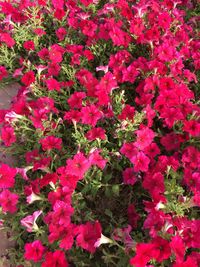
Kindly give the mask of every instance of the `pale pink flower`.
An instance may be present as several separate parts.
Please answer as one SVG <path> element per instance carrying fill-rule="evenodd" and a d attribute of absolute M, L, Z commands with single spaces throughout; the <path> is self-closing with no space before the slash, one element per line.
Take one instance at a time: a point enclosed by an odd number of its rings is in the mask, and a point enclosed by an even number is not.
<path fill-rule="evenodd" d="M 36 223 L 37 218 L 42 214 L 42 212 L 40 209 L 39 211 L 35 211 L 32 215 L 27 216 L 21 220 L 21 225 L 25 227 L 27 228 L 25 229 L 29 232 L 32 232 L 38 230 L 38 227 Z"/>

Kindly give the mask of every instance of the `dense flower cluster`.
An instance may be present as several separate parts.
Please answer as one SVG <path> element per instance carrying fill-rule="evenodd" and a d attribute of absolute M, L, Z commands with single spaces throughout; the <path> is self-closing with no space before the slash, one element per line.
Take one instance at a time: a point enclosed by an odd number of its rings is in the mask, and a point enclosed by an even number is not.
<path fill-rule="evenodd" d="M 16 235 L 16 255 L 12 259 L 15 265 L 26 266 L 28 260 L 34 266 L 49 267 L 88 266 L 183 267 L 200 267 L 200 221 L 199 217 L 200 205 L 200 112 L 199 101 L 200 89 L 198 81 L 200 74 L 200 50 L 199 19 L 200 5 L 194 1 L 186 0 L 175 1 L 169 0 L 115 0 L 111 1 L 97 0 L 52 0 L 22 1 L 0 1 L 1 14 L 0 21 L 0 81 L 17 81 L 21 87 L 9 110 L 0 110 L 1 136 L 2 143 L 16 158 L 16 167 L 0 164 L 0 203 L 2 211 L 1 219 Z"/>

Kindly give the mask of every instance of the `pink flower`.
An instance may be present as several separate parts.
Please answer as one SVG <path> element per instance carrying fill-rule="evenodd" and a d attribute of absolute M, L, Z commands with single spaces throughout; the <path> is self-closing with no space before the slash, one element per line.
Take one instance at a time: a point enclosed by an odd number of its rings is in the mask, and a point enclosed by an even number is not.
<path fill-rule="evenodd" d="M 125 105 L 125 106 L 122 110 L 121 114 L 119 116 L 118 114 L 118 119 L 120 120 L 124 120 L 128 119 L 129 120 L 134 121 L 134 115 L 135 111 L 134 107 L 133 107 L 129 105 Z"/>
<path fill-rule="evenodd" d="M 166 240 L 160 237 L 156 237 L 153 241 L 152 243 L 153 243 L 155 247 L 154 250 L 154 254 L 156 250 L 159 251 L 158 255 L 157 255 L 153 257 L 157 260 L 156 261 L 161 263 L 162 262 L 170 257 L 172 253 L 171 254 L 171 249 L 169 245 L 169 241 Z"/>
<path fill-rule="evenodd" d="M 63 251 L 57 250 L 54 252 L 47 252 L 45 256 L 45 259 L 41 266 L 42 267 L 67 267 L 69 266 L 67 261 L 65 257 L 65 253 Z"/>
<path fill-rule="evenodd" d="M 142 150 L 143 150 L 152 143 L 153 140 L 155 136 L 154 132 L 150 129 L 146 127 L 142 128 L 144 129 L 138 130 L 136 131 L 137 137 L 136 142 L 134 143 L 136 147 L 137 147 Z"/>
<path fill-rule="evenodd" d="M 103 159 L 103 157 L 99 154 L 100 152 L 100 150 L 96 149 L 94 151 L 90 152 L 89 157 L 89 159 L 88 159 L 91 165 L 95 165 L 99 167 L 99 168 L 103 170 L 105 168 L 107 161 L 108 160 Z"/>
<path fill-rule="evenodd" d="M 35 46 L 33 41 L 29 40 L 30 41 L 25 41 L 23 45 L 23 46 L 26 50 L 30 51 L 35 49 Z"/>
<path fill-rule="evenodd" d="M 97 91 L 104 92 L 104 94 L 107 93 L 111 93 L 114 89 L 118 88 L 118 86 L 116 78 L 111 72 L 107 72 L 101 79 L 99 84 L 96 87 Z"/>
<path fill-rule="evenodd" d="M 42 187 L 49 185 L 51 183 L 56 184 L 56 183 L 58 179 L 58 175 L 55 173 L 48 173 L 46 174 L 41 178 L 39 182 L 40 186 L 40 188 L 44 188 Z"/>
<path fill-rule="evenodd" d="M 81 111 L 82 116 L 81 119 L 82 119 L 82 123 L 87 124 L 88 124 L 94 127 L 95 126 L 96 126 L 98 119 L 99 121 L 102 117 L 102 111 L 101 113 L 94 103 L 93 105 L 87 106 L 82 108 Z"/>
<path fill-rule="evenodd" d="M 35 30 L 34 28 L 34 33 L 39 36 L 47 35 L 46 34 L 46 32 L 41 28 L 36 28 Z"/>
<path fill-rule="evenodd" d="M 150 243 L 138 243 L 136 247 L 136 256 L 135 256 L 130 260 L 130 264 L 135 267 L 145 267 L 148 262 L 152 259 L 154 258 L 154 259 L 158 257 L 159 253 L 159 251 L 157 250 L 155 250 L 155 248 L 154 244 Z"/>
<path fill-rule="evenodd" d="M 86 6 L 86 7 L 94 2 L 94 0 L 80 0 L 81 3 Z"/>
<path fill-rule="evenodd" d="M 70 223 L 70 216 L 73 214 L 74 210 L 69 203 L 65 203 L 64 201 L 57 200 L 53 206 L 53 211 L 54 212 L 50 213 L 53 217 L 51 222 L 54 223 L 65 226 L 68 226 Z"/>
<path fill-rule="evenodd" d="M 152 197 L 156 202 L 159 202 L 160 198 L 160 194 L 163 194 L 165 190 L 164 179 L 163 175 L 159 172 L 157 172 L 153 174 L 149 174 L 145 175 L 142 185 L 144 188 L 144 189 L 148 190 Z"/>
<path fill-rule="evenodd" d="M 88 170 L 90 168 L 91 164 L 87 158 L 85 157 L 83 153 L 79 152 L 79 153 L 75 155 L 73 159 L 68 159 L 67 161 L 66 172 L 71 175 L 73 175 L 79 177 L 79 179 L 82 179 L 84 175 Z"/>
<path fill-rule="evenodd" d="M 71 248 L 74 242 L 74 237 L 76 234 L 77 230 L 77 226 L 73 225 L 74 224 L 70 224 L 65 228 L 64 233 L 64 234 L 61 241 L 60 242 L 59 247 L 66 250 L 72 249 Z"/>
<path fill-rule="evenodd" d="M 186 249 L 183 241 L 181 237 L 177 235 L 173 237 L 172 238 L 170 244 L 170 246 L 172 250 L 176 257 L 176 262 L 178 263 L 182 262 L 184 258 L 185 252 Z"/>
<path fill-rule="evenodd" d="M 200 137 L 200 123 L 198 121 L 194 120 L 188 120 L 190 121 L 186 121 L 185 120 L 183 129 L 186 133 L 187 131 L 191 136 L 196 137 Z"/>
<path fill-rule="evenodd" d="M 134 185 L 135 184 L 137 180 L 136 175 L 133 168 L 126 168 L 123 172 L 123 180 L 124 184 Z"/>
<path fill-rule="evenodd" d="M 136 156 L 134 156 L 129 160 L 134 164 L 134 168 L 133 166 L 135 172 L 142 171 L 142 172 L 146 172 L 148 171 L 148 167 L 150 162 L 150 159 L 142 152 L 138 152 Z"/>
<path fill-rule="evenodd" d="M 38 227 L 36 223 L 37 218 L 42 214 L 42 213 L 41 209 L 40 211 L 36 211 L 32 214 L 34 215 L 31 215 L 27 216 L 20 221 L 22 226 L 26 227 L 27 232 L 32 232 L 38 230 Z"/>
<path fill-rule="evenodd" d="M 74 109 L 77 108 L 82 108 L 82 103 L 83 99 L 87 96 L 86 95 L 84 92 L 76 92 L 72 94 L 67 101 L 70 107 Z"/>
<path fill-rule="evenodd" d="M 183 135 L 177 134 L 173 132 L 166 134 L 165 136 L 161 137 L 160 143 L 164 146 L 167 151 L 173 151 L 173 150 L 177 151 L 180 147 L 181 144 L 184 140 Z"/>
<path fill-rule="evenodd" d="M 14 179 L 17 173 L 16 169 L 10 167 L 6 164 L 1 164 L 0 169 L 0 189 L 4 188 L 4 189 L 13 187 L 15 182 L 15 179 Z"/>
<path fill-rule="evenodd" d="M 99 222 L 97 220 L 94 224 L 90 222 L 88 222 L 79 226 L 78 235 L 76 239 L 76 243 L 78 247 L 79 246 L 83 248 L 91 253 L 94 253 L 96 249 L 95 244 L 101 236 L 101 226 Z"/>
<path fill-rule="evenodd" d="M 54 63 L 58 63 L 62 62 L 63 58 L 62 55 L 64 51 L 64 48 L 60 47 L 62 46 L 57 45 L 53 45 L 50 49 L 49 53 L 49 57 L 53 64 Z"/>
<path fill-rule="evenodd" d="M 31 260 L 35 262 L 37 262 L 41 261 L 45 251 L 45 247 L 42 244 L 40 240 L 35 240 L 34 242 L 30 243 L 26 243 L 25 246 L 25 251 L 24 258 L 27 260 Z"/>
<path fill-rule="evenodd" d="M 48 136 L 44 138 L 39 141 L 39 142 L 42 146 L 42 148 L 45 152 L 46 151 L 54 149 L 61 150 L 62 146 L 62 139 L 60 138 L 58 138 L 54 136 Z"/>
<path fill-rule="evenodd" d="M 120 154 L 121 153 L 127 157 L 127 158 L 132 159 L 130 158 L 135 158 L 138 152 L 138 150 L 135 146 L 134 143 L 124 143 L 120 150 Z"/>
<path fill-rule="evenodd" d="M 38 195 L 33 192 L 31 194 L 27 196 L 26 200 L 28 204 L 31 204 L 36 201 L 41 200 L 43 199 Z"/>
<path fill-rule="evenodd" d="M 39 57 L 39 58 L 43 60 L 44 61 L 48 60 L 49 58 L 49 52 L 47 48 L 43 48 L 37 53 Z"/>
<path fill-rule="evenodd" d="M 32 170 L 32 166 L 28 166 L 25 168 L 16 168 L 17 173 L 21 175 L 22 176 L 24 180 L 29 180 L 28 176 L 27 175 L 27 170 L 28 172 L 31 168 Z"/>
<path fill-rule="evenodd" d="M 64 0 L 52 0 L 52 4 L 55 9 L 61 9 L 62 10 L 64 6 Z"/>
<path fill-rule="evenodd" d="M 10 48 L 14 46 L 16 42 L 15 41 L 10 35 L 11 34 L 5 33 L 0 33 L 0 41 L 3 42 Z"/>
<path fill-rule="evenodd" d="M 14 131 L 14 129 L 10 126 L 4 126 L 1 130 L 1 137 L 3 141 L 6 146 L 10 146 L 14 143 L 16 142 L 16 137 Z"/>
<path fill-rule="evenodd" d="M 197 261 L 191 257 L 189 255 L 186 260 L 187 261 L 183 261 L 178 263 L 173 264 L 173 266 L 171 267 L 197 267 L 200 265 L 197 265 Z"/>
<path fill-rule="evenodd" d="M 4 66 L 0 66 L 0 82 L 3 78 L 7 77 L 8 73 L 5 67 Z"/>
<path fill-rule="evenodd" d="M 85 136 L 86 136 L 86 138 L 90 141 L 92 141 L 98 138 L 102 140 L 105 140 L 106 138 L 105 131 L 104 129 L 100 127 L 95 127 L 97 128 L 93 128 L 87 132 Z"/>
<path fill-rule="evenodd" d="M 52 78 L 51 78 L 47 80 L 46 81 L 47 87 L 49 91 L 56 90 L 56 91 L 60 91 L 60 84 L 56 79 Z"/>
<path fill-rule="evenodd" d="M 56 36 L 58 37 L 59 41 L 63 41 L 67 33 L 66 29 L 64 27 L 60 27 L 60 28 L 56 30 Z"/>
<path fill-rule="evenodd" d="M 0 194 L 0 205 L 2 206 L 3 212 L 7 212 L 14 213 L 17 211 L 17 206 L 16 206 L 18 202 L 19 196 L 16 194 L 12 193 L 7 189 L 3 190 Z"/>
<path fill-rule="evenodd" d="M 27 72 L 23 75 L 23 76 L 21 80 L 22 82 L 25 86 L 29 86 L 33 83 L 35 82 L 35 75 L 33 71 L 29 71 Z"/>

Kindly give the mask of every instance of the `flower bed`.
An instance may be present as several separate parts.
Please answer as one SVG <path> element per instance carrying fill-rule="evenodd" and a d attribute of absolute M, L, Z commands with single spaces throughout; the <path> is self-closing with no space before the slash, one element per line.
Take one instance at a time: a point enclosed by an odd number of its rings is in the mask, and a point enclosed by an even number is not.
<path fill-rule="evenodd" d="M 200 217 L 200 112 L 199 103 L 200 87 L 198 80 L 200 73 L 200 37 L 198 29 L 200 22 L 200 5 L 194 1 L 148 0 L 133 1 L 129 0 L 108 1 L 100 0 L 53 0 L 21 1 L 0 1 L 1 12 L 0 51 L 0 78 L 4 84 L 13 81 L 20 83 L 21 87 L 9 110 L 0 110 L 1 138 L 7 152 L 17 157 L 17 165 L 12 167 L 2 163 L 0 167 L 0 199 L 2 224 L 15 234 L 16 248 L 9 253 L 11 263 L 19 267 L 29 265 L 39 267 L 93 266 L 178 267 L 200 267 Z"/>

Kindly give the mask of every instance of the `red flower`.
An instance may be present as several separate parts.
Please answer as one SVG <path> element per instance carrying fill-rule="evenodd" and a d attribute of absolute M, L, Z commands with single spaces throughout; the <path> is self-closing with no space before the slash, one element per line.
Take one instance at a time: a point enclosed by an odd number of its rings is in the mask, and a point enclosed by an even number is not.
<path fill-rule="evenodd" d="M 2 206 L 3 212 L 6 212 L 15 213 L 17 210 L 16 204 L 17 206 L 19 196 L 16 194 L 12 193 L 7 189 L 3 190 L 0 194 L 0 205 Z"/>
<path fill-rule="evenodd" d="M 3 78 L 7 77 L 8 73 L 5 67 L 4 66 L 0 66 L 0 82 Z"/>
<path fill-rule="evenodd" d="M 107 161 L 108 160 L 103 159 L 103 157 L 99 154 L 100 152 L 101 151 L 97 149 L 95 150 L 91 152 L 90 151 L 89 158 L 90 159 L 88 159 L 91 165 L 95 165 L 99 167 L 99 168 L 103 170 L 105 168 Z"/>
<path fill-rule="evenodd" d="M 118 119 L 122 120 L 126 120 L 127 119 L 133 121 L 134 121 L 134 115 L 135 111 L 134 107 L 133 107 L 129 105 L 125 105 L 125 106 L 122 111 L 120 115 L 118 115 Z"/>
<path fill-rule="evenodd" d="M 39 180 L 40 187 L 43 188 L 45 186 L 46 186 L 51 182 L 55 184 L 56 184 L 56 183 L 58 179 L 58 175 L 55 173 L 49 173 L 45 174 L 42 178 L 42 179 Z"/>
<path fill-rule="evenodd" d="M 94 0 L 80 0 L 81 3 L 86 6 L 86 7 L 94 2 Z"/>
<path fill-rule="evenodd" d="M 81 119 L 82 115 L 80 111 L 76 110 L 70 110 L 69 112 L 65 112 L 64 119 L 64 120 L 68 120 L 74 122 L 79 122 Z"/>
<path fill-rule="evenodd" d="M 79 226 L 78 235 L 76 239 L 76 243 L 78 247 L 79 246 L 83 248 L 91 253 L 94 253 L 96 249 L 95 244 L 100 237 L 101 237 L 101 233 L 102 231 L 100 223 L 97 220 L 94 224 L 90 222 L 88 222 Z"/>
<path fill-rule="evenodd" d="M 86 133 L 86 135 L 85 135 L 88 140 L 92 141 L 98 138 L 102 140 L 105 140 L 106 138 L 105 131 L 104 129 L 100 127 L 95 127 L 97 128 L 93 128 Z"/>
<path fill-rule="evenodd" d="M 56 91 L 60 91 L 60 84 L 56 79 L 52 78 L 51 78 L 47 80 L 46 81 L 47 87 L 49 91 L 56 90 Z"/>
<path fill-rule="evenodd" d="M 58 76 L 59 73 L 61 69 L 60 65 L 57 63 L 49 63 L 48 66 L 48 74 L 51 76 Z M 62 88 L 62 82 L 59 83 Z"/>
<path fill-rule="evenodd" d="M 118 86 L 116 78 L 111 72 L 107 72 L 101 79 L 100 83 L 96 86 L 97 91 L 104 92 L 104 94 L 107 93 L 111 93 L 114 89 L 118 88 Z"/>
<path fill-rule="evenodd" d="M 0 41 L 3 42 L 10 48 L 14 46 L 16 42 L 15 41 L 10 35 L 11 34 L 5 33 L 0 33 Z"/>
<path fill-rule="evenodd" d="M 58 63 L 62 62 L 63 58 L 62 55 L 64 52 L 64 48 L 58 45 L 54 45 L 52 46 L 51 47 L 49 53 L 49 57 L 53 64 L 54 63 Z"/>
<path fill-rule="evenodd" d="M 40 158 L 34 161 L 34 165 L 33 169 L 34 171 L 39 170 L 46 170 L 46 169 L 50 164 L 52 159 L 50 158 L 52 157 L 38 157 Z"/>
<path fill-rule="evenodd" d="M 138 130 L 136 131 L 137 137 L 136 142 L 134 143 L 136 147 L 137 147 L 142 150 L 144 149 L 151 144 L 155 136 L 154 132 L 150 129 L 146 127 L 142 128 L 144 129 Z"/>
<path fill-rule="evenodd" d="M 89 160 L 85 157 L 83 153 L 79 152 L 79 153 L 75 155 L 73 159 L 68 159 L 66 163 L 67 163 L 66 170 L 66 171 L 69 175 L 73 175 L 79 177 L 79 179 L 82 179 L 84 175 L 88 170 L 89 169 L 91 164 L 90 164 Z"/>
<path fill-rule="evenodd" d="M 75 109 L 76 108 L 81 108 L 82 106 L 82 102 L 83 100 L 86 96 L 85 92 L 77 92 L 73 93 L 67 101 L 70 107 Z"/>
<path fill-rule="evenodd" d="M 187 131 L 191 136 L 196 137 L 200 137 L 200 123 L 195 120 L 188 120 L 190 121 L 186 121 L 185 120 L 183 129 L 186 133 Z"/>
<path fill-rule="evenodd" d="M 10 188 L 14 186 L 15 180 L 16 179 L 14 179 L 17 173 L 16 169 L 12 168 L 11 168 L 6 164 L 1 164 L 0 171 L 0 189 L 2 188 L 6 189 L 4 188 Z"/>
<path fill-rule="evenodd" d="M 135 172 L 142 171 L 142 172 L 146 172 L 148 171 L 148 167 L 150 162 L 150 159 L 142 152 L 138 152 L 136 156 L 134 156 L 129 160 L 134 164 L 134 168 L 133 166 Z"/>
<path fill-rule="evenodd" d="M 35 75 L 33 71 L 28 71 L 28 72 L 24 74 L 21 80 L 24 85 L 28 86 L 35 82 Z"/>
<path fill-rule="evenodd" d="M 3 141 L 6 146 L 12 146 L 10 145 L 14 143 L 15 141 L 16 143 L 16 137 L 14 131 L 14 129 L 13 128 L 9 126 L 6 126 L 2 128 L 1 133 L 1 137 Z"/>
<path fill-rule="evenodd" d="M 45 61 L 49 59 L 49 52 L 47 48 L 42 48 L 38 53 L 39 58 L 40 58 Z"/>
<path fill-rule="evenodd" d="M 124 184 L 134 185 L 137 180 L 135 173 L 133 168 L 126 168 L 123 172 L 123 180 Z"/>
<path fill-rule="evenodd" d="M 177 235 L 173 237 L 172 238 L 172 239 L 170 243 L 170 246 L 172 250 L 176 257 L 176 261 L 177 263 L 181 263 L 183 261 L 186 249 L 183 241 L 181 237 Z"/>
<path fill-rule="evenodd" d="M 59 41 L 63 41 L 67 33 L 66 29 L 64 27 L 60 27 L 60 28 L 56 30 L 56 36 L 58 37 Z"/>
<path fill-rule="evenodd" d="M 64 249 L 67 250 L 71 249 L 72 246 L 74 242 L 74 236 L 76 235 L 77 227 L 75 225 L 71 224 L 70 223 L 64 231 L 64 235 L 59 245 L 59 247 Z"/>
<path fill-rule="evenodd" d="M 27 260 L 31 260 L 35 262 L 37 262 L 41 261 L 42 258 L 44 254 L 45 248 L 42 244 L 40 240 L 35 240 L 34 242 L 30 243 L 26 243 L 25 246 L 25 251 L 24 258 Z"/>
<path fill-rule="evenodd" d="M 154 244 L 150 243 L 138 243 L 136 247 L 136 256 L 134 257 L 130 260 L 130 264 L 135 267 L 145 267 L 148 262 L 152 259 L 154 258 L 155 259 L 158 257 L 159 253 L 160 252 L 156 249 L 155 248 Z"/>
<path fill-rule="evenodd" d="M 45 256 L 45 260 L 42 264 L 41 267 L 67 267 L 69 266 L 67 261 L 65 257 L 65 253 L 63 251 L 57 250 L 54 252 L 48 252 Z"/>
<path fill-rule="evenodd" d="M 164 193 L 165 189 L 164 183 L 164 179 L 163 175 L 159 172 L 154 173 L 156 174 L 149 174 L 145 175 L 144 180 L 142 184 L 142 185 L 144 188 L 144 189 L 148 190 L 154 200 L 157 201 L 160 199 L 160 194 Z"/>
<path fill-rule="evenodd" d="M 183 136 L 179 134 L 177 134 L 173 132 L 172 132 L 170 133 L 169 133 L 162 137 L 160 141 L 163 146 L 164 146 L 167 151 L 171 151 L 173 150 L 177 151 L 180 147 L 181 144 L 184 140 Z"/>
<path fill-rule="evenodd" d="M 39 36 L 42 36 L 46 34 L 46 33 L 43 29 L 39 28 L 35 28 L 37 29 L 34 29 L 34 33 Z"/>
<path fill-rule="evenodd" d="M 98 120 L 102 118 L 102 112 L 100 112 L 98 108 L 94 104 L 89 106 L 84 107 L 81 109 L 82 119 L 82 123 L 87 124 L 88 124 L 94 127 L 97 123 Z"/>
<path fill-rule="evenodd" d="M 64 0 L 52 0 L 52 4 L 55 9 L 61 9 L 62 10 L 64 6 Z"/>
<path fill-rule="evenodd" d="M 199 265 L 198 266 L 196 260 L 191 257 L 188 256 L 186 261 L 181 261 L 183 262 L 173 264 L 173 267 L 198 267 Z"/>
<path fill-rule="evenodd" d="M 61 150 L 62 146 L 62 139 L 60 138 L 58 138 L 54 136 L 48 136 L 44 138 L 39 141 L 39 142 L 42 146 L 42 148 L 44 151 L 53 150 L 51 149 L 56 149 Z"/>
<path fill-rule="evenodd" d="M 73 214 L 74 210 L 71 206 L 70 204 L 66 203 L 63 201 L 57 200 L 55 204 L 53 206 L 53 212 L 49 213 L 53 216 L 52 217 L 51 223 L 57 224 L 65 226 L 68 226 L 70 222 L 70 216 Z"/>
<path fill-rule="evenodd" d="M 137 148 L 135 147 L 134 143 L 124 143 L 120 150 L 120 152 L 126 156 L 127 158 L 131 159 L 133 156 L 133 158 L 136 157 L 136 156 L 138 152 Z"/>
<path fill-rule="evenodd" d="M 29 51 L 34 50 L 35 50 L 35 46 L 33 41 L 29 40 L 30 41 L 25 41 L 23 45 L 24 48 Z"/>
<path fill-rule="evenodd" d="M 169 245 L 169 242 L 166 240 L 160 237 L 156 237 L 153 241 L 154 247 L 155 245 L 154 251 L 159 251 L 158 255 L 154 256 L 156 260 L 157 261 L 161 263 L 164 260 L 168 259 L 171 255 L 171 249 Z"/>

